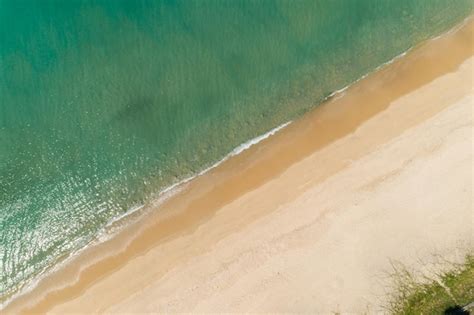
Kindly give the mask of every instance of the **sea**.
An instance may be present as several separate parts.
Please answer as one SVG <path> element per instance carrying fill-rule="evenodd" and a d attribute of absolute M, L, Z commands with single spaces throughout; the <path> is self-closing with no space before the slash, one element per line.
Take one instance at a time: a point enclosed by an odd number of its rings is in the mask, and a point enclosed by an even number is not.
<path fill-rule="evenodd" d="M 473 0 L 121 0 L 0 0 L 0 302 L 4 303 L 81 249 L 97 241 L 108 225 L 158 198 L 176 184 L 200 174 L 232 153 L 236 154 L 265 135 L 271 134 L 318 105 L 334 92 L 348 85 L 413 47 L 452 28 L 473 13 Z"/>

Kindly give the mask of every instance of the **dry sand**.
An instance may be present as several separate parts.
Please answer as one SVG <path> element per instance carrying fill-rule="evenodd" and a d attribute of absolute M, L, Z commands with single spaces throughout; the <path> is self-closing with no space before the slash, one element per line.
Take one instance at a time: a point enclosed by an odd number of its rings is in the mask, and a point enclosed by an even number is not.
<path fill-rule="evenodd" d="M 441 258 L 459 262 L 467 252 L 473 250 L 473 153 L 474 59 L 473 34 L 474 24 L 471 19 L 461 30 L 425 44 L 406 56 L 356 84 L 341 96 L 324 104 L 281 132 L 194 181 L 178 195 L 110 241 L 90 249 L 63 269 L 40 283 L 36 290 L 18 299 L 7 308 L 7 312 L 93 313 L 184 312 L 303 312 L 319 313 L 340 312 L 356 313 L 381 311 L 391 288 L 391 264 L 396 261 L 416 270 L 427 271 Z"/>

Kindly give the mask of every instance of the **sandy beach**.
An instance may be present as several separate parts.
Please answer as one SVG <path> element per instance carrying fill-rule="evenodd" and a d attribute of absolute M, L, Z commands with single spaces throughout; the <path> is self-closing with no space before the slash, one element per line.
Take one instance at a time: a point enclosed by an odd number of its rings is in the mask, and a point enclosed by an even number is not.
<path fill-rule="evenodd" d="M 439 258 L 458 263 L 473 247 L 473 178 L 474 24 L 472 18 L 460 28 L 423 44 L 332 98 L 281 131 L 184 186 L 181 192 L 129 226 L 111 240 L 89 248 L 63 268 L 40 282 L 36 288 L 9 304 L 5 313 L 52 313 L 59 314 L 181 312 L 215 313 L 220 312 L 358 313 L 383 311 L 392 288 L 391 265 L 400 263 L 411 269 L 427 272 L 439 265 Z"/>

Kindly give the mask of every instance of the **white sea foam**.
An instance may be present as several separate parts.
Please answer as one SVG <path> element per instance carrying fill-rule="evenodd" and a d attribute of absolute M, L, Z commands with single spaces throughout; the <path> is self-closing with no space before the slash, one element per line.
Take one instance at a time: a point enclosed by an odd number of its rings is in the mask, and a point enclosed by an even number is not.
<path fill-rule="evenodd" d="M 150 208 L 155 208 L 171 197 L 177 194 L 183 189 L 185 185 L 195 178 L 203 175 L 221 164 L 233 156 L 235 156 L 273 135 L 287 126 L 292 122 L 289 121 L 273 129 L 262 135 L 256 137 L 236 147 L 222 159 L 207 168 L 192 176 L 190 176 L 167 187 L 159 192 L 152 202 Z M 125 213 L 111 220 L 106 226 L 107 228 L 115 224 L 116 222 L 121 221 L 135 213 L 145 208 L 144 204 L 133 207 Z"/>
<path fill-rule="evenodd" d="M 242 144 L 235 148 L 228 156 L 229 157 L 237 155 L 244 151 L 248 149 L 252 146 L 273 135 L 282 129 L 288 126 L 291 122 L 292 121 L 289 121 L 275 128 L 264 134 Z"/>

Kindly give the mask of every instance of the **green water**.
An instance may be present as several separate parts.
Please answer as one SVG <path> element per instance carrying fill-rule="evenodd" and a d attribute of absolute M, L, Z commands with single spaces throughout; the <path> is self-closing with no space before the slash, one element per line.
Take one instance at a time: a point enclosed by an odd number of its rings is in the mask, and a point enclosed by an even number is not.
<path fill-rule="evenodd" d="M 93 240 L 108 222 L 155 196 L 162 189 L 213 164 L 238 145 L 304 113 L 316 105 L 332 92 L 341 88 L 416 44 L 452 27 L 472 12 L 472 0 L 367 0 L 249 1 L 226 0 L 140 1 L 100 1 L 0 0 L 0 300 L 8 298 L 58 261 Z"/>

